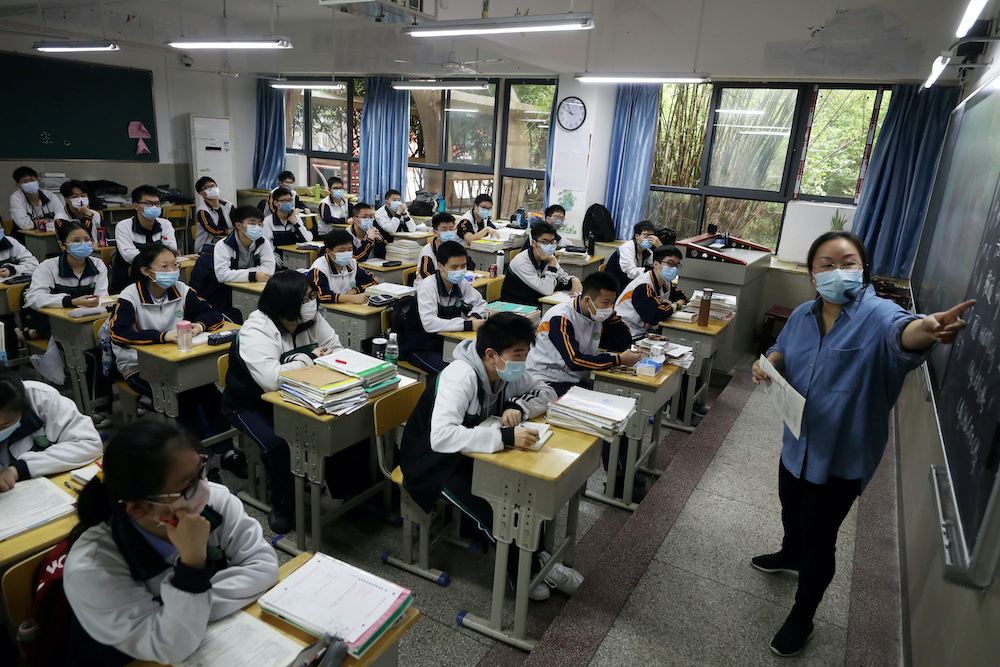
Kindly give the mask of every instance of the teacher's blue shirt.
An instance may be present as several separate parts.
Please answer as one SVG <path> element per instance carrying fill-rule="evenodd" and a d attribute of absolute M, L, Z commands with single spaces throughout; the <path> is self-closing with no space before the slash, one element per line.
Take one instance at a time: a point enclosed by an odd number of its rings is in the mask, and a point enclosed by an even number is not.
<path fill-rule="evenodd" d="M 891 301 L 877 297 L 873 286 L 867 286 L 859 297 L 844 304 L 833 325 L 824 337 L 820 332 L 822 298 L 800 305 L 793 312 L 771 350 L 784 354 L 786 380 L 806 399 L 800 436 L 797 440 L 785 425 L 781 461 L 794 476 L 819 484 L 825 484 L 829 476 L 845 479 L 861 479 L 863 489 L 872 477 L 881 459 L 887 442 L 889 414 L 899 395 L 906 374 L 920 365 L 933 346 L 917 352 L 904 349 L 901 342 L 902 329 L 917 317 Z"/>

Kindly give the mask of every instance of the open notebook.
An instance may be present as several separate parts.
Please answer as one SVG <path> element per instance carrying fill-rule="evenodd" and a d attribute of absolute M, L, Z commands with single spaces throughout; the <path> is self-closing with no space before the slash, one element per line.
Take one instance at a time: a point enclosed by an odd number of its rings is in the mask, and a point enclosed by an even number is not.
<path fill-rule="evenodd" d="M 45 476 L 17 482 L 12 489 L 0 495 L 0 541 L 4 540 L 25 531 L 71 513 L 75 511 L 75 498 Z"/>
<path fill-rule="evenodd" d="M 524 448 L 533 451 L 537 451 L 542 448 L 551 436 L 552 432 L 549 424 L 545 423 L 527 422 L 522 422 L 519 426 L 527 427 L 538 431 L 539 438 L 534 445 Z M 501 428 L 500 416 L 491 416 L 482 422 L 480 426 L 495 428 Z"/>

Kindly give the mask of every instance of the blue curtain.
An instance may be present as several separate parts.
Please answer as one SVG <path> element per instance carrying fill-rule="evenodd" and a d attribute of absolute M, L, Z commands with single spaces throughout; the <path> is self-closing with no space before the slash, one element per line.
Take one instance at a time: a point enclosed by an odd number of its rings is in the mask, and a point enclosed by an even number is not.
<path fill-rule="evenodd" d="M 395 189 L 405 193 L 409 130 L 409 112 L 410 100 L 408 91 L 398 91 L 391 88 L 392 79 L 384 77 L 370 77 L 365 79 L 365 96 L 360 125 L 359 170 L 359 196 L 363 201 L 371 203 L 381 202 L 385 191 Z"/>
<path fill-rule="evenodd" d="M 933 87 L 925 90 L 919 85 L 895 85 L 892 90 L 892 96 L 878 140 L 874 147 L 855 216 L 853 230 L 865 243 L 873 273 L 902 278 L 908 278 L 917 247 L 923 218 L 931 193 L 937 163 L 951 112 L 958 100 L 958 88 Z"/>
<path fill-rule="evenodd" d="M 553 100 L 549 120 L 549 125 L 547 141 L 546 168 L 544 178 L 544 185 L 543 202 L 546 209 L 550 204 L 550 191 L 552 179 L 552 170 L 554 158 L 554 146 L 558 92 L 558 86 L 557 84 Z"/>
<path fill-rule="evenodd" d="M 621 239 L 630 238 L 635 224 L 643 218 L 647 202 L 652 166 L 661 89 L 657 84 L 621 84 L 618 88 L 610 157 L 608 185 L 606 203 L 616 227 L 616 238 Z"/>
<path fill-rule="evenodd" d="M 258 79 L 256 94 L 257 106 L 256 137 L 253 164 L 253 178 L 256 188 L 270 189 L 278 185 L 278 175 L 284 168 L 286 149 L 285 110 L 285 91 L 271 88 L 268 79 Z"/>

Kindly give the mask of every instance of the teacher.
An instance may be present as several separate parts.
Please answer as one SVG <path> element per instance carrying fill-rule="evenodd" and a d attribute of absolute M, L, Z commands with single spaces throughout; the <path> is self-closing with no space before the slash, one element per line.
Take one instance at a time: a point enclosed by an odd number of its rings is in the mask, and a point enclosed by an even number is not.
<path fill-rule="evenodd" d="M 793 609 L 769 646 L 780 656 L 793 656 L 802 651 L 812 634 L 814 614 L 834 575 L 836 542 L 840 525 L 877 468 L 888 440 L 888 416 L 900 393 L 905 375 L 920 365 L 935 343 L 951 344 L 966 325 L 959 315 L 976 303 L 970 300 L 947 311 L 921 317 L 875 295 L 863 241 L 850 231 L 831 231 L 817 238 L 809 248 L 807 264 L 819 297 L 796 308 L 766 358 L 806 400 L 799 439 L 785 426 L 779 468 L 779 496 L 784 536 L 780 552 L 753 557 L 752 566 L 766 573 L 798 573 L 799 579 Z M 753 366 L 754 384 L 771 381 L 756 361 Z"/>

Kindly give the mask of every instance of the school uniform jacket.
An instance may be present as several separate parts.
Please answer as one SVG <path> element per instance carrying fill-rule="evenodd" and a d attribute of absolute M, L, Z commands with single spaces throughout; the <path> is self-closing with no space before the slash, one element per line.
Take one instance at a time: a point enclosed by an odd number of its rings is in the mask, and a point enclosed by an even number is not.
<path fill-rule="evenodd" d="M 324 252 L 311 266 L 308 276 L 316 289 L 320 303 L 342 303 L 341 297 L 345 295 L 352 289 L 356 289 L 361 293 L 378 282 L 369 272 L 359 266 L 356 260 L 352 260 L 346 267 L 340 267 Z"/>
<path fill-rule="evenodd" d="M 572 278 L 558 263 L 554 265 L 548 262 L 540 263 L 536 256 L 533 248 L 519 253 L 511 261 L 506 272 L 501 291 L 501 300 L 516 303 L 538 307 L 540 297 L 550 295 L 557 291 L 570 289 Z"/>
<path fill-rule="evenodd" d="M 25 295 L 25 304 L 28 308 L 37 309 L 44 307 L 54 307 L 73 308 L 72 300 L 82 296 L 108 296 L 108 271 L 103 261 L 91 257 L 85 258 L 82 272 L 78 277 L 70 265 L 65 252 L 56 257 L 44 260 L 32 274 L 32 278 Z"/>
<path fill-rule="evenodd" d="M 436 252 L 440 244 L 437 238 L 432 238 L 428 243 L 423 246 L 418 257 L 418 265 L 414 285 L 418 284 L 422 279 L 437 273 L 437 265 Z"/>
<path fill-rule="evenodd" d="M 347 232 L 351 235 L 353 246 L 353 258 L 359 262 L 363 262 L 373 255 L 377 258 L 385 258 L 386 252 L 386 243 L 384 239 L 378 238 L 374 240 L 367 238 L 367 233 L 363 231 L 360 237 L 356 234 L 355 225 L 347 226 Z"/>
<path fill-rule="evenodd" d="M 502 381 L 490 383 L 484 364 L 476 353 L 476 340 L 464 340 L 455 349 L 455 360 L 443 370 L 433 390 L 425 390 L 404 429 L 399 456 L 407 492 L 426 511 L 432 511 L 446 483 L 463 462 L 471 462 L 462 452 L 492 453 L 514 444 L 514 428 L 480 427 L 480 423 L 490 416 L 500 416 L 507 409 L 519 409 L 524 420 L 542 415 L 556 395 L 553 389 L 527 372 L 513 384 Z"/>
<path fill-rule="evenodd" d="M 471 210 L 465 213 L 458 221 L 457 230 L 459 242 L 469 247 L 469 244 L 465 243 L 464 236 L 469 233 L 476 234 L 483 230 L 485 227 L 496 228 L 491 218 L 488 218 L 484 221 L 477 222 L 475 216 Z"/>
<path fill-rule="evenodd" d="M 344 349 L 338 336 L 320 312 L 313 321 L 300 323 L 293 334 L 259 310 L 255 310 L 247 318 L 230 350 L 230 364 L 226 379 L 226 388 L 223 394 L 223 404 L 232 411 L 250 409 L 271 414 L 271 405 L 261 399 L 262 394 L 278 390 L 280 383 L 279 373 L 313 365 L 316 358 L 313 353 L 316 348 L 326 347 L 336 350 Z"/>
<path fill-rule="evenodd" d="M 115 648 L 136 659 L 168 664 L 183 660 L 196 650 L 205 636 L 208 623 L 238 612 L 278 582 L 278 565 L 274 550 L 263 538 L 261 524 L 246 514 L 239 499 L 221 484 L 207 483 L 210 489 L 209 503 L 202 514 L 211 525 L 208 541 L 208 560 L 205 569 L 194 569 L 180 563 L 176 549 L 154 536 L 145 537 L 121 506 L 114 511 L 110 520 L 86 530 L 72 547 L 65 560 L 64 592 L 81 626 L 95 641 Z"/>
<path fill-rule="evenodd" d="M 276 213 L 278 209 L 277 205 L 274 201 L 273 196 L 274 191 L 279 188 L 276 187 L 271 190 L 268 196 L 267 203 L 267 211 L 271 213 Z M 292 193 L 294 198 L 293 203 L 294 208 L 304 211 L 309 211 L 308 207 L 301 201 L 297 192 L 293 188 Z"/>
<path fill-rule="evenodd" d="M 197 208 L 196 217 L 195 252 L 200 252 L 204 245 L 214 243 L 223 238 L 232 231 L 234 226 L 231 220 L 233 205 L 225 200 L 219 199 L 219 205 L 218 209 L 212 209 L 204 199 Z"/>
<path fill-rule="evenodd" d="M 683 292 L 671 283 L 667 288 L 660 288 L 653 272 L 648 272 L 638 277 L 629 283 L 619 297 L 614 309 L 627 325 L 633 335 L 643 334 L 655 328 L 658 323 L 671 317 L 675 311 L 670 303 L 661 303 L 657 298 L 669 294 L 669 301 L 673 302 L 682 299 L 686 301 L 687 297 Z"/>
<path fill-rule="evenodd" d="M 652 265 L 652 251 L 642 249 L 638 241 L 634 240 L 622 244 L 610 257 L 604 270 L 618 279 L 619 293 L 633 280 L 644 274 Z"/>
<path fill-rule="evenodd" d="M 38 259 L 33 256 L 17 239 L 4 235 L 0 239 L 0 268 L 7 268 L 11 276 L 32 274 L 39 265 Z"/>
<path fill-rule="evenodd" d="M 404 322 L 404 334 L 400 343 L 400 353 L 406 355 L 421 350 L 440 350 L 443 346 L 443 340 L 435 333 L 447 331 L 472 331 L 472 322 L 466 318 L 476 316 L 482 319 L 486 318 L 486 301 L 478 291 L 465 279 L 447 289 L 444 280 L 439 273 L 431 278 L 420 282 L 415 292 L 416 304 L 408 310 Z"/>
<path fill-rule="evenodd" d="M 134 216 L 116 223 L 114 236 L 117 256 L 124 260 L 129 266 L 142 249 L 154 243 L 160 243 L 169 248 L 177 251 L 177 244 L 172 224 L 166 219 L 157 217 L 150 230 L 143 227 L 138 217 Z"/>
<path fill-rule="evenodd" d="M 68 203 L 60 210 L 56 214 L 55 221 L 56 229 L 55 231 L 59 232 L 66 221 L 75 221 L 85 226 L 89 234 L 94 235 L 94 229 L 101 226 L 102 218 L 100 212 L 92 210 L 90 215 L 83 214 L 78 211 L 73 212 Z"/>
<path fill-rule="evenodd" d="M 22 190 L 18 186 L 10 196 L 9 203 L 11 217 L 18 228 L 25 230 L 35 229 L 37 219 L 49 219 L 54 220 L 58 212 L 64 207 L 64 203 L 58 195 L 48 190 L 39 189 L 40 204 L 37 209 L 32 205 Z"/>
<path fill-rule="evenodd" d="M 352 216 L 352 206 L 346 196 L 338 202 L 333 200 L 332 195 L 329 195 L 321 201 L 319 207 L 319 214 L 317 222 L 317 228 L 320 235 L 325 235 L 334 229 L 331 225 L 338 224 L 346 224 L 347 219 Z"/>
<path fill-rule="evenodd" d="M 388 243 L 392 243 L 392 234 L 398 231 L 413 232 L 416 230 L 416 225 L 408 213 L 405 214 L 401 217 L 395 213 L 386 205 L 378 208 L 375 212 L 375 223 L 374 223 Z"/>
<path fill-rule="evenodd" d="M 113 352 L 119 372 L 126 378 L 138 371 L 137 352 L 131 347 L 137 345 L 165 343 L 165 334 L 176 329 L 177 322 L 184 320 L 201 323 L 207 332 L 219 329 L 223 323 L 222 316 L 200 297 L 194 289 L 180 281 L 166 291 L 160 300 L 155 299 L 144 282 L 138 281 L 129 285 L 120 293 L 111 317 L 109 327 Z"/>
<path fill-rule="evenodd" d="M 257 271 L 274 274 L 276 264 L 273 247 L 271 242 L 262 237 L 252 242 L 248 248 L 244 248 L 238 237 L 238 233 L 234 230 L 220 242 L 214 245 L 214 271 L 216 278 L 220 284 L 228 282 L 255 282 Z"/>
<path fill-rule="evenodd" d="M 271 242 L 275 248 L 282 245 L 292 245 L 313 240 L 313 236 L 303 222 L 293 223 L 287 220 L 283 223 L 275 213 L 266 217 L 263 222 L 264 230 L 263 238 Z"/>
<path fill-rule="evenodd" d="M 72 400 L 61 395 L 55 388 L 40 382 L 24 380 L 25 400 L 19 427 L 0 446 L 0 468 L 5 469 L 12 465 L 16 468 L 20 481 L 72 470 L 91 463 L 103 454 L 103 442 L 90 417 L 80 414 Z"/>
<path fill-rule="evenodd" d="M 620 364 L 620 353 L 600 353 L 600 348 L 624 350 L 631 345 L 631 334 L 621 318 L 614 314 L 603 323 L 594 321 L 582 311 L 581 296 L 550 308 L 544 315 L 537 330 L 535 341 L 528 354 L 527 369 L 532 375 L 548 383 L 578 383 L 588 378 L 592 371 L 605 370 Z"/>

